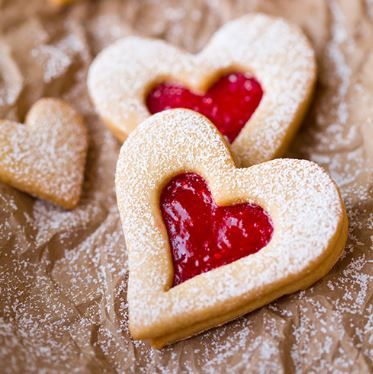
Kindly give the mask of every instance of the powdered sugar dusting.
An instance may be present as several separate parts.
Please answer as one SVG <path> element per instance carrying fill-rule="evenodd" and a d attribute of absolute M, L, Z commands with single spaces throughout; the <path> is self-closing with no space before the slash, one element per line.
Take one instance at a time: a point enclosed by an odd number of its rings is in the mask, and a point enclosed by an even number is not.
<path fill-rule="evenodd" d="M 95 60 L 90 69 L 88 83 L 90 94 L 99 113 L 121 141 L 139 124 L 150 115 L 144 101 L 150 85 L 165 79 L 180 81 L 197 91 L 205 91 L 216 74 L 229 69 L 243 69 L 253 73 L 264 89 L 264 96 L 257 110 L 232 144 L 233 150 L 245 166 L 267 160 L 278 154 L 298 124 L 312 90 L 315 76 L 315 67 L 314 54 L 305 37 L 297 28 L 280 19 L 272 18 L 262 15 L 248 15 L 227 24 L 215 34 L 203 51 L 196 55 L 189 55 L 161 41 L 130 37 L 118 41 L 103 51 Z"/>
<path fill-rule="evenodd" d="M 66 207 L 72 207 L 76 205 L 79 199 L 83 177 L 86 153 L 88 144 L 86 130 L 77 113 L 65 103 L 50 98 L 38 101 L 29 112 L 26 125 L 5 121 L 0 122 L 0 179 L 22 190 Z"/>
<path fill-rule="evenodd" d="M 370 373 L 372 365 L 372 332 L 371 283 L 372 245 L 371 162 L 372 94 L 371 17 L 363 12 L 372 8 L 369 1 L 335 1 L 333 7 L 343 17 L 335 18 L 329 3 L 322 0 L 291 1 L 190 1 L 177 4 L 170 0 L 79 2 L 57 14 L 48 9 L 43 0 L 0 2 L 0 33 L 4 34 L 12 57 L 23 77 L 23 90 L 16 102 L 0 109 L 8 119 L 20 122 L 32 104 L 43 95 L 64 97 L 84 114 L 91 141 L 83 196 L 78 208 L 68 212 L 40 200 L 36 200 L 4 184 L 0 185 L 0 359 L 4 372 L 47 371 L 85 371 L 142 373 L 203 372 L 209 373 L 274 372 L 315 372 Z M 325 167 L 337 182 L 343 195 L 350 221 L 349 240 L 344 256 L 327 276 L 309 289 L 283 298 L 236 321 L 159 351 L 151 349 L 146 343 L 132 341 L 128 333 L 127 282 L 127 265 L 126 252 L 113 187 L 113 178 L 119 145 L 94 116 L 85 88 L 85 75 L 90 59 L 90 52 L 96 52 L 126 34 L 135 33 L 150 37 L 160 37 L 191 52 L 201 49 L 214 32 L 226 21 L 250 11 L 263 11 L 286 17 L 300 24 L 318 47 L 319 82 L 312 108 L 300 133 L 292 144 L 292 156 L 314 160 Z M 41 44 L 60 48 L 73 62 L 65 73 L 48 83 L 43 82 L 45 65 L 31 55 L 32 50 Z M 339 86 L 342 78 L 336 74 L 341 61 L 328 52 L 332 46 L 342 55 L 350 73 L 345 101 L 348 118 L 343 124 L 335 119 Z M 346 36 L 345 42 L 335 41 L 336 28 Z M 190 19 L 192 9 L 197 16 Z M 103 14 L 107 19 L 100 24 Z"/>
<path fill-rule="evenodd" d="M 222 307 L 236 298 L 246 298 L 246 302 L 256 299 L 258 294 L 268 295 L 289 277 L 301 278 L 300 273 L 317 262 L 317 267 L 322 265 L 321 257 L 340 253 L 345 242 L 344 213 L 338 192 L 327 175 L 312 162 L 296 160 L 276 160 L 246 169 L 236 169 L 219 133 L 203 116 L 188 110 L 170 110 L 155 115 L 140 125 L 124 144 L 119 158 L 116 179 L 117 197 L 129 254 L 130 279 L 129 284 L 130 323 L 134 332 L 145 328 L 149 335 L 152 329 L 162 326 L 162 332 L 166 335 L 181 328 L 175 323 L 188 312 L 195 323 L 204 321 L 203 312 L 211 307 L 211 317 L 218 316 Z M 169 278 L 172 274 L 167 236 L 159 223 L 159 190 L 171 177 L 185 171 L 196 172 L 206 179 L 217 203 L 245 201 L 261 204 L 274 220 L 274 236 L 264 250 L 228 265 L 197 276 L 182 284 L 169 290 Z M 335 235 L 340 244 L 331 244 Z"/>
<path fill-rule="evenodd" d="M 16 63 L 11 57 L 9 49 L 5 43 L 0 40 L 0 106 L 10 105 L 14 104 L 18 97 L 22 89 L 23 85 L 23 79 L 21 74 Z"/>
<path fill-rule="evenodd" d="M 71 64 L 70 58 L 59 49 L 56 49 L 55 47 L 43 45 L 38 48 L 32 50 L 32 56 L 40 62 L 38 63 L 45 65 L 43 77 L 46 83 L 50 82 L 54 79 L 62 75 Z"/>

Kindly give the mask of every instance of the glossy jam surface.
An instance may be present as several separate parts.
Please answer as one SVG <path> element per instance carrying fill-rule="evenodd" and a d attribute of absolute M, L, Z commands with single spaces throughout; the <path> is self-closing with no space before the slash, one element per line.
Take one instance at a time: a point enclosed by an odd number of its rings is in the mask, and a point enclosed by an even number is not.
<path fill-rule="evenodd" d="M 257 252 L 270 241 L 273 231 L 273 226 L 270 218 L 266 212 L 259 206 L 247 203 L 243 203 L 229 206 L 217 206 L 204 179 L 199 175 L 192 173 L 185 173 L 177 176 L 168 183 L 161 193 L 160 204 L 161 211 L 167 230 L 172 253 L 174 272 L 173 287 L 199 274 L 230 263 L 243 257 Z"/>
<path fill-rule="evenodd" d="M 263 95 L 263 91 L 259 83 L 253 76 L 242 73 L 231 73 L 222 77 L 213 84 L 203 96 L 192 92 L 188 89 L 177 83 L 165 82 L 154 87 L 147 97 L 146 102 L 149 111 L 153 114 L 167 109 L 176 108 L 185 108 L 194 110 L 204 115 L 212 121 L 222 134 L 226 136 L 229 141 L 233 142 L 240 132 L 242 128 L 250 118 L 258 106 Z"/>

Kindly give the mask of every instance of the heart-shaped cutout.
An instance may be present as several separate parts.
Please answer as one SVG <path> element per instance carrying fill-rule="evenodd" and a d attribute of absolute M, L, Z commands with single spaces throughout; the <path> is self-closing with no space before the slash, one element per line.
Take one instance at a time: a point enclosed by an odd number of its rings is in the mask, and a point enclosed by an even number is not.
<path fill-rule="evenodd" d="M 255 253 L 265 246 L 270 241 L 273 230 L 273 226 L 269 216 L 262 208 L 257 205 L 243 203 L 230 206 L 217 206 L 205 181 L 200 176 L 193 173 L 185 173 L 177 176 L 169 182 L 162 192 L 160 199 L 160 205 L 163 219 L 165 223 L 170 243 L 174 269 L 173 286 L 177 285 L 199 274 L 232 262 L 248 255 Z"/>
<path fill-rule="evenodd" d="M 117 199 L 128 251 L 129 271 L 128 295 L 129 315 L 129 327 L 133 338 L 150 340 L 156 348 L 226 322 L 266 304 L 281 296 L 309 286 L 326 274 L 338 259 L 343 249 L 347 235 L 347 218 L 339 192 L 331 178 L 315 163 L 302 160 L 279 159 L 243 169 L 236 167 L 226 143 L 212 123 L 198 113 L 188 110 L 175 109 L 159 113 L 146 120 L 124 143 L 119 157 L 116 176 Z M 173 288 L 174 269 L 170 249 L 170 241 L 161 211 L 161 193 L 176 176 L 194 172 L 205 180 L 215 202 L 220 207 L 237 204 L 252 204 L 266 210 L 274 226 L 270 241 L 260 251 L 193 277 Z"/>
<path fill-rule="evenodd" d="M 68 209 L 74 208 L 79 202 L 84 174 L 84 169 L 88 144 L 88 138 L 87 131 L 79 114 L 65 102 L 57 99 L 42 99 L 35 103 L 28 113 L 25 125 L 6 120 L 0 121 L 0 181 L 10 185 L 32 195 L 52 202 Z"/>
<path fill-rule="evenodd" d="M 313 90 L 316 69 L 314 53 L 306 38 L 298 28 L 281 19 L 257 14 L 242 17 L 225 25 L 217 31 L 203 51 L 195 55 L 188 54 L 161 41 L 135 37 L 129 37 L 116 42 L 100 53 L 90 67 L 88 82 L 89 92 L 98 112 L 108 126 L 122 142 L 142 121 L 149 117 L 150 113 L 146 104 L 149 92 L 163 82 L 176 83 L 195 93 L 205 93 L 212 84 L 230 73 L 247 74 L 255 78 L 262 88 L 264 94 L 252 116 L 247 116 L 247 123 L 233 125 L 239 129 L 228 129 L 225 133 L 232 142 L 231 149 L 243 166 L 247 166 L 277 157 L 283 153 L 294 134 L 308 106 Z"/>
<path fill-rule="evenodd" d="M 177 108 L 184 108 L 196 111 L 204 115 L 211 120 L 221 133 L 232 143 L 255 111 L 259 104 L 263 95 L 263 92 L 259 83 L 255 78 L 247 74 L 239 73 L 231 73 L 222 77 L 209 88 L 205 94 L 196 94 L 179 84 L 165 82 L 155 86 L 147 96 L 146 103 L 149 110 L 152 114 L 168 109 Z"/>

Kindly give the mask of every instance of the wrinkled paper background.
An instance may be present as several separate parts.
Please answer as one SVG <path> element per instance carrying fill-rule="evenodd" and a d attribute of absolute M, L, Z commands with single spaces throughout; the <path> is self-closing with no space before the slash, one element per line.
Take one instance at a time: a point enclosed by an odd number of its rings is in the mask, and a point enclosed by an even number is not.
<path fill-rule="evenodd" d="M 69 102 L 84 115 L 90 134 L 90 147 L 83 197 L 78 209 L 68 212 L 0 183 L 0 373 L 35 372 L 42 369 L 46 372 L 141 372 L 282 373 L 302 372 L 369 373 L 372 369 L 373 344 L 372 297 L 372 246 L 373 85 L 373 2 L 369 0 L 292 0 L 235 1 L 231 0 L 153 1 L 82 1 L 63 9 L 52 8 L 46 1 L 0 0 L 0 117 L 22 121 L 31 105 L 42 96 L 61 97 Z M 88 98 L 86 87 L 87 69 L 95 54 L 116 39 L 131 34 L 159 37 L 192 52 L 200 50 L 213 32 L 225 22 L 249 11 L 259 11 L 284 17 L 300 25 L 311 40 L 317 52 L 319 72 L 317 88 L 311 109 L 287 156 L 313 160 L 325 167 L 339 185 L 346 204 L 350 221 L 349 239 L 344 256 L 327 276 L 309 289 L 283 298 L 234 322 L 159 351 L 150 349 L 146 344 L 132 341 L 127 330 L 126 284 L 127 278 L 126 251 L 115 200 L 113 178 L 119 144 L 97 118 Z"/>

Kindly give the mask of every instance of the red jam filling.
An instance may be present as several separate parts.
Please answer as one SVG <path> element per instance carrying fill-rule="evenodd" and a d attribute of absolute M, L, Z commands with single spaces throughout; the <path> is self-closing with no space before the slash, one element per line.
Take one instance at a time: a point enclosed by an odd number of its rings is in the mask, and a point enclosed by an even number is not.
<path fill-rule="evenodd" d="M 168 183 L 161 193 L 160 206 L 163 218 L 167 229 L 172 255 L 174 271 L 173 287 L 195 276 L 257 252 L 270 241 L 273 231 L 272 221 L 268 214 L 259 206 L 247 203 L 242 203 L 229 206 L 217 206 L 205 181 L 201 176 L 193 173 L 186 173 L 177 176 Z"/>
<path fill-rule="evenodd" d="M 243 127 L 250 118 L 258 106 L 263 95 L 263 91 L 260 84 L 253 76 L 242 73 L 230 73 L 222 77 L 213 84 L 204 95 L 194 93 L 178 83 L 164 82 L 154 87 L 148 95 L 146 101 L 148 109 L 152 114 L 168 109 L 175 108 L 187 108 L 198 112 L 204 115 L 211 120 L 223 135 L 231 142 L 237 137 Z"/>

